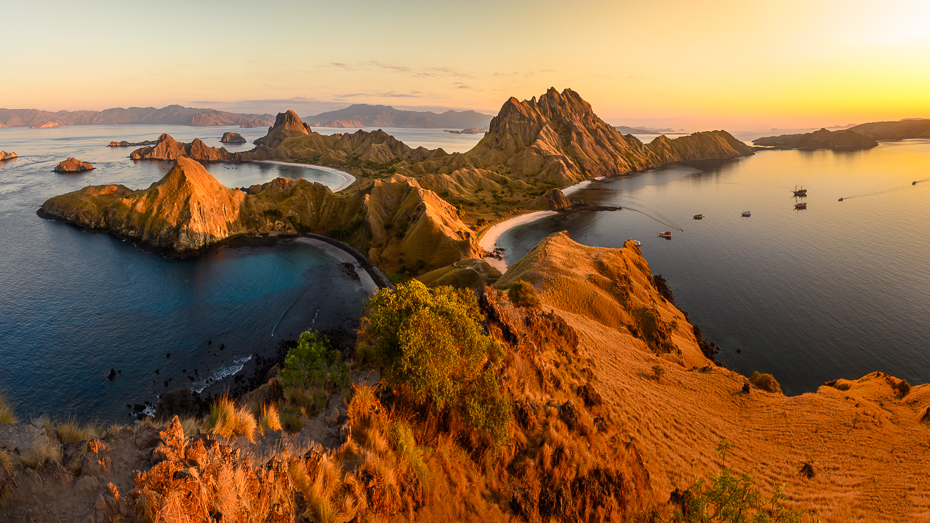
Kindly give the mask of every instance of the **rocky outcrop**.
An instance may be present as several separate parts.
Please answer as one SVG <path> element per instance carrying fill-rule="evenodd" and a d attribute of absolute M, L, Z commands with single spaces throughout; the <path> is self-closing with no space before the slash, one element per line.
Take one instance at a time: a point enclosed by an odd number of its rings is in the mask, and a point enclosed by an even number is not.
<path fill-rule="evenodd" d="M 760 138 L 753 140 L 753 144 L 778 149 L 801 149 L 805 150 L 824 149 L 858 149 L 875 147 L 879 144 L 873 139 L 852 130 L 844 130 L 832 132 L 826 129 L 821 129 L 815 132 L 800 134 L 793 134 Z"/>
<path fill-rule="evenodd" d="M 174 161 L 182 157 L 188 157 L 200 162 L 239 161 L 238 156 L 229 152 L 224 148 L 216 148 L 205 145 L 198 137 L 189 144 L 177 141 L 168 134 L 161 134 L 154 145 L 135 150 L 130 154 L 130 158 L 134 160 Z"/>
<path fill-rule="evenodd" d="M 571 201 L 566 197 L 562 191 L 557 188 L 553 188 L 535 200 L 533 207 L 537 209 L 561 211 L 571 209 L 573 205 Z"/>
<path fill-rule="evenodd" d="M 140 142 L 130 142 L 125 140 L 123 141 L 111 141 L 108 145 L 108 147 L 138 147 L 154 145 L 159 142 L 156 140 L 147 140 Z"/>
<path fill-rule="evenodd" d="M 225 132 L 220 141 L 223 143 L 236 144 L 240 144 L 248 142 L 243 136 L 237 133 L 233 132 Z"/>
<path fill-rule="evenodd" d="M 33 129 L 43 129 L 58 128 L 62 125 L 55 121 L 50 121 L 39 125 L 34 125 L 30 127 Z"/>
<path fill-rule="evenodd" d="M 487 132 L 487 129 L 475 128 L 469 128 L 461 130 L 445 130 L 444 132 L 452 134 L 461 134 L 472 135 L 479 134 Z"/>
<path fill-rule="evenodd" d="M 72 157 L 60 162 L 53 170 L 53 172 L 65 174 L 71 174 L 89 171 L 95 169 L 95 167 L 88 163 L 80 161 Z"/>
<path fill-rule="evenodd" d="M 930 138 L 930 119 L 924 119 L 915 118 L 911 119 L 905 119 L 898 121 L 875 122 L 856 125 L 847 130 L 867 136 L 875 140 L 898 140 L 907 139 Z"/>
<path fill-rule="evenodd" d="M 291 137 L 310 134 L 312 131 L 309 125 L 302 121 L 298 115 L 292 109 L 284 113 L 278 113 L 274 124 L 267 135 L 254 141 L 255 145 L 264 145 L 271 148 L 276 148 L 286 139 Z"/>
<path fill-rule="evenodd" d="M 14 152 L 10 152 L 8 153 L 4 151 L 0 150 L 0 161 L 4 161 L 16 158 L 18 157 L 16 153 Z"/>

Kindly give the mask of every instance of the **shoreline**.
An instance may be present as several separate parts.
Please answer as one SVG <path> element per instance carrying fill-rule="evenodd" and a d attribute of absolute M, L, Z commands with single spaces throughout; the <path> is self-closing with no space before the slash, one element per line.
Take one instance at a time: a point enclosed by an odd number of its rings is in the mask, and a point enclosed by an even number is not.
<path fill-rule="evenodd" d="M 558 211 L 536 211 L 519 215 L 495 224 L 484 233 L 479 240 L 479 247 L 489 253 L 494 251 L 497 247 L 497 240 L 506 232 L 518 226 L 528 224 L 558 214 Z M 567 196 L 585 188 L 594 182 L 601 180 L 605 177 L 598 177 L 571 185 L 561 190 L 563 194 Z M 503 274 L 509 269 L 509 264 L 502 259 L 491 257 L 484 257 L 485 261 Z"/>
<path fill-rule="evenodd" d="M 255 160 L 250 163 L 259 163 L 279 165 L 300 167 L 319 170 L 329 172 L 339 176 L 345 181 L 335 189 L 332 189 L 334 193 L 341 191 L 349 187 L 356 181 L 356 177 L 346 172 L 334 168 L 316 165 L 308 164 L 286 162 L 271 160 Z"/>

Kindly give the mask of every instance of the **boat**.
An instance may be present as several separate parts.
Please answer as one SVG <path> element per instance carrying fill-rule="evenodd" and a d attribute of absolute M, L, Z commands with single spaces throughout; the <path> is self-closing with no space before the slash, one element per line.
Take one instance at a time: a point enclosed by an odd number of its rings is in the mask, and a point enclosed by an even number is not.
<path fill-rule="evenodd" d="M 794 196 L 798 197 L 802 197 L 806 196 L 807 192 L 807 189 L 803 189 L 803 185 L 800 189 L 796 186 L 794 190 L 793 189 Z"/>
<path fill-rule="evenodd" d="M 658 234 L 658 236 L 669 239 L 671 239 L 672 235 L 672 232 L 670 231 L 666 231 Z"/>
<path fill-rule="evenodd" d="M 703 219 L 703 214 L 697 214 L 693 216 L 694 221 L 695 220 L 699 220 Z"/>
<path fill-rule="evenodd" d="M 796 203 L 795 205 L 795 209 L 806 209 L 807 207 L 807 202 L 802 202 L 800 203 Z"/>
<path fill-rule="evenodd" d="M 751 211 L 749 210 L 745 210 L 747 211 L 743 211 L 741 214 L 742 217 L 750 217 L 751 215 Z"/>
<path fill-rule="evenodd" d="M 641 241 L 637 240 L 632 240 L 635 245 L 640 246 L 642 245 Z"/>
<path fill-rule="evenodd" d="M 912 185 L 916 185 L 918 183 L 917 181 L 913 181 L 912 184 Z"/>
<path fill-rule="evenodd" d="M 842 197 L 837 200 L 840 202 L 844 201 L 844 198 Z"/>

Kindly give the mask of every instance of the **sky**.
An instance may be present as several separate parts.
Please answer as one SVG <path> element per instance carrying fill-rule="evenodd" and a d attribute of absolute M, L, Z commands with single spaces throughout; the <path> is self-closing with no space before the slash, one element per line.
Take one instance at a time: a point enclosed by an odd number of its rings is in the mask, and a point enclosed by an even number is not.
<path fill-rule="evenodd" d="M 0 41 L 0 107 L 70 110 L 178 104 L 240 112 L 274 113 L 293 108 L 303 117 L 361 102 L 415 109 L 471 109 L 494 115 L 510 96 L 525 100 L 552 88 L 571 88 L 587 100 L 602 119 L 617 125 L 736 130 L 816 127 L 930 116 L 930 2 L 923 0 L 784 0 L 774 1 L 674 0 L 471 1 L 255 0 L 128 2 L 30 0 L 5 5 Z"/>

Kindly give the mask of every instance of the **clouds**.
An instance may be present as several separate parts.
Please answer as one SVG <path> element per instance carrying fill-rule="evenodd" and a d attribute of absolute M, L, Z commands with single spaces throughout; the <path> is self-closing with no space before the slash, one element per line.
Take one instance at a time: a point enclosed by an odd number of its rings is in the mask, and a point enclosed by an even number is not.
<path fill-rule="evenodd" d="M 330 62 L 320 67 L 338 69 L 349 72 L 381 71 L 414 78 L 439 78 L 443 77 L 458 78 L 475 78 L 471 74 L 445 66 L 435 66 L 413 67 L 400 63 L 375 60 L 370 60 L 363 62 L 351 63 L 339 62 Z"/>

